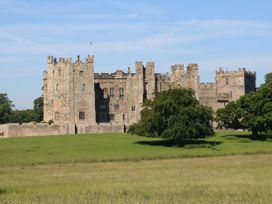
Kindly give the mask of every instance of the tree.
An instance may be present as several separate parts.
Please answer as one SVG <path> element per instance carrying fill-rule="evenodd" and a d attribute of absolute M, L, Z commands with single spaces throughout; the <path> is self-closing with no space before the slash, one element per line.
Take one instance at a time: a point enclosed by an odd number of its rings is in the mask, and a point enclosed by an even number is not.
<path fill-rule="evenodd" d="M 12 110 L 13 104 L 12 106 L 12 101 L 10 101 L 7 94 L 5 93 L 0 93 L 0 124 L 6 123 L 8 121 L 8 117 Z"/>
<path fill-rule="evenodd" d="M 41 122 L 43 119 L 43 98 L 42 96 L 37 98 L 34 101 L 34 111 L 36 115 L 35 119 L 34 120 L 34 121 L 39 122 Z"/>
<path fill-rule="evenodd" d="M 37 122 L 41 122 L 43 119 L 43 97 L 39 97 L 34 100 L 34 105 L 33 109 L 21 110 L 15 110 L 10 113 L 7 121 L 11 123 L 20 123 Z"/>
<path fill-rule="evenodd" d="M 239 129 L 240 128 L 251 130 L 253 135 L 258 135 L 259 133 L 263 133 L 268 132 L 272 130 L 272 73 L 270 73 L 265 76 L 265 83 L 255 92 L 250 93 L 241 97 L 235 102 L 230 103 L 223 109 L 219 109 L 216 113 L 216 119 L 219 124 L 227 128 Z"/>
<path fill-rule="evenodd" d="M 166 139 L 171 140 L 176 143 L 178 143 L 186 139 L 194 139 L 203 138 L 214 134 L 212 126 L 212 109 L 204 106 L 200 105 L 196 98 L 192 89 L 183 89 L 171 89 L 157 94 L 154 100 L 146 100 L 143 105 L 143 108 L 141 120 L 137 123 L 130 126 L 129 131 L 131 133 L 145 136 L 160 137 Z"/>
<path fill-rule="evenodd" d="M 35 121 L 35 120 L 37 117 L 36 113 L 32 110 L 26 109 L 28 110 L 16 110 L 12 111 L 10 115 L 8 117 L 8 122 L 11 123 L 27 123 Z"/>

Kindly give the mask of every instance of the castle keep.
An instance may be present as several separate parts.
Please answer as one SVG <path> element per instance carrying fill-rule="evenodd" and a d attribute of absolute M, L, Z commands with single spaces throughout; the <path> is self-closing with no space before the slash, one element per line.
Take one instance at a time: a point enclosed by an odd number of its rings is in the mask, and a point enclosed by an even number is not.
<path fill-rule="evenodd" d="M 76 62 L 69 58 L 61 58 L 58 60 L 52 56 L 48 56 L 48 69 L 43 73 L 44 107 L 44 121 L 54 121 L 54 125 L 42 124 L 33 125 L 25 124 L 21 125 L 15 124 L 9 124 L 0 126 L 0 133 L 6 137 L 19 136 L 73 134 L 80 133 L 113 132 L 124 132 L 132 124 L 140 120 L 142 107 L 141 106 L 145 99 L 151 99 L 158 93 L 168 89 L 181 87 L 193 89 L 199 102 L 203 105 L 211 107 L 215 110 L 222 108 L 231 101 L 236 101 L 239 97 L 256 90 L 256 73 L 248 71 L 244 68 L 233 71 L 224 71 L 220 68 L 215 72 L 215 83 L 200 83 L 197 64 L 189 64 L 186 68 L 181 64 L 172 65 L 170 73 L 163 74 L 155 72 L 155 62 L 149 62 L 145 65 L 141 62 L 136 62 L 135 67 L 135 72 L 131 72 L 130 68 L 125 72 L 119 69 L 114 73 L 94 73 L 94 56 L 88 56 L 83 62 L 78 55 Z"/>

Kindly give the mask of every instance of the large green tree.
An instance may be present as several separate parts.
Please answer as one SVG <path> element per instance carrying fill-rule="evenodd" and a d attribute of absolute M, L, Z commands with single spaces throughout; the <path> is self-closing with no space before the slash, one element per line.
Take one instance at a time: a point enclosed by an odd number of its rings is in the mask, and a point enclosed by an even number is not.
<path fill-rule="evenodd" d="M 12 106 L 12 101 L 10 101 L 7 94 L 5 93 L 0 93 L 0 124 L 6 123 L 8 121 L 8 117 L 10 114 L 12 110 L 13 104 Z"/>
<path fill-rule="evenodd" d="M 180 142 L 186 139 L 194 139 L 203 138 L 214 134 L 212 126 L 212 109 L 201 105 L 199 103 L 195 96 L 193 89 L 186 89 L 182 88 L 180 89 L 171 89 L 160 93 L 152 100 L 148 100 L 143 104 L 143 108 L 141 120 L 137 123 L 130 126 L 129 131 L 131 133 L 145 136 L 160 137 L 166 139 L 171 140 L 176 143 Z"/>
<path fill-rule="evenodd" d="M 272 73 L 270 73 L 265 76 L 265 82 L 257 91 L 243 96 L 235 102 L 230 103 L 223 109 L 218 110 L 216 113 L 216 119 L 219 125 L 228 128 L 238 129 L 240 128 L 247 129 L 252 131 L 253 135 L 258 135 L 259 133 L 263 133 L 268 132 L 272 130 Z"/>

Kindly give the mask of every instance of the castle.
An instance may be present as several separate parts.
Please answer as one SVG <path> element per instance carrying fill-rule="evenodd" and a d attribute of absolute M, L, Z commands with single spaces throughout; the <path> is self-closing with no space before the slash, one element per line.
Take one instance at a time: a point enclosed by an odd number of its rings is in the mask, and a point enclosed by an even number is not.
<path fill-rule="evenodd" d="M 149 62 L 144 66 L 142 62 L 136 62 L 135 67 L 135 73 L 131 72 L 129 67 L 126 73 L 119 69 L 114 73 L 94 73 L 94 56 L 88 56 L 83 62 L 78 55 L 76 62 L 73 62 L 71 58 L 61 58 L 58 60 L 52 56 L 48 56 L 48 69 L 43 73 L 44 107 L 44 121 L 54 121 L 54 125 L 42 124 L 36 125 L 34 128 L 26 125 L 1 127 L 8 132 L 8 136 L 23 135 L 50 135 L 83 133 L 102 132 L 124 132 L 132 124 L 140 120 L 142 107 L 141 106 L 145 99 L 151 99 L 158 93 L 173 88 L 185 87 L 193 89 L 200 104 L 211 107 L 215 110 L 222 108 L 231 101 L 236 101 L 239 97 L 256 90 L 256 73 L 248 71 L 243 68 L 236 71 L 224 71 L 221 68 L 217 70 L 214 83 L 200 83 L 197 64 L 189 64 L 185 70 L 184 65 L 180 64 L 172 65 L 171 69 L 171 73 L 161 74 L 155 72 L 155 62 Z"/>

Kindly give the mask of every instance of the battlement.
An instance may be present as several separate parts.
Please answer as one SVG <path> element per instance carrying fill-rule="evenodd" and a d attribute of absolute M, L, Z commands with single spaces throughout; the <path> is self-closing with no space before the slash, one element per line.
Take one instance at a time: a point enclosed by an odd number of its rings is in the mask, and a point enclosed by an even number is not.
<path fill-rule="evenodd" d="M 210 83 L 200 83 L 199 86 L 200 89 L 215 89 L 216 87 L 216 83 L 208 82 Z"/>
<path fill-rule="evenodd" d="M 155 66 L 155 62 L 154 62 L 148 61 L 150 62 L 147 62 L 146 66 Z"/>
<path fill-rule="evenodd" d="M 249 70 L 246 70 L 246 68 L 240 68 L 236 70 L 232 71 L 224 71 L 222 67 L 221 67 L 217 70 L 216 71 L 216 75 L 230 75 L 241 74 L 245 74 L 243 75 L 248 76 L 255 77 L 256 79 L 256 72 L 253 72 Z"/>
<path fill-rule="evenodd" d="M 182 70 L 180 71 L 184 70 L 184 64 L 175 64 L 171 66 L 171 71 L 174 72 L 180 70 Z"/>
<path fill-rule="evenodd" d="M 101 79 L 105 78 L 109 79 L 120 78 L 127 77 L 128 74 L 124 72 L 121 70 L 117 70 L 116 72 L 112 73 L 94 73 L 94 78 L 97 79 Z"/>
<path fill-rule="evenodd" d="M 198 70 L 198 64 L 188 64 L 187 69 L 187 71 L 191 71 Z"/>
<path fill-rule="evenodd" d="M 79 55 L 78 54 L 77 59 L 74 63 L 71 57 L 69 58 L 59 58 L 59 60 L 56 60 L 58 59 L 53 57 L 55 56 L 48 56 L 48 64 L 55 64 L 53 65 L 60 64 L 71 64 L 80 63 L 84 64 L 84 62 L 82 62 Z M 88 55 L 88 56 L 85 60 L 86 65 L 88 63 L 93 63 L 94 61 L 94 55 Z"/>

